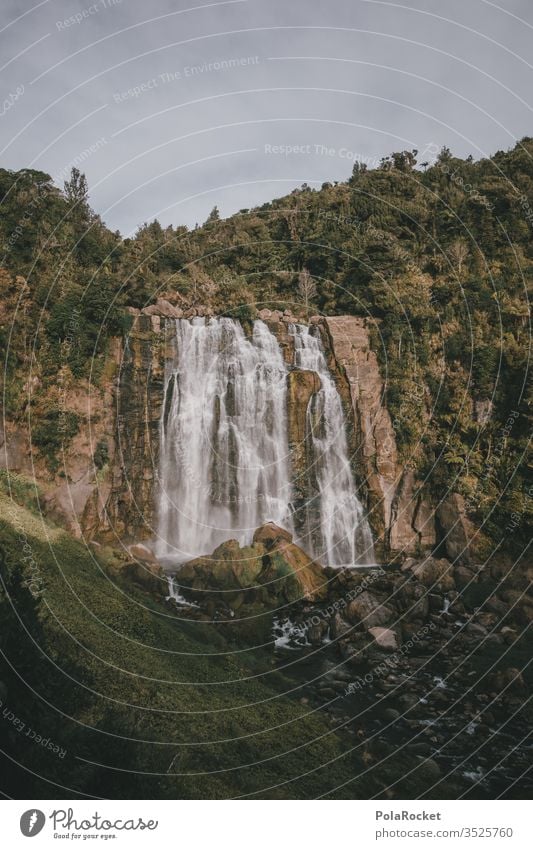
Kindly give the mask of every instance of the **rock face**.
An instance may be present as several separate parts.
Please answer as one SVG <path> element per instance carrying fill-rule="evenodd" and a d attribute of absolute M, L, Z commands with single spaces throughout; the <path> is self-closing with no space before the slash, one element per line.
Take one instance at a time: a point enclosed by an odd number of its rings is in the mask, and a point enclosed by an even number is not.
<path fill-rule="evenodd" d="M 62 369 L 57 379 L 62 391 L 49 399 L 50 406 L 58 405 L 63 413 L 76 416 L 79 430 L 62 448 L 60 465 L 55 474 L 51 471 L 34 440 L 26 422 L 5 422 L 0 432 L 0 466 L 38 482 L 42 496 L 41 507 L 49 517 L 67 529 L 76 539 L 82 535 L 90 537 L 105 525 L 105 504 L 110 493 L 109 471 L 113 461 L 116 442 L 113 389 L 113 380 L 120 362 L 121 348 L 119 339 L 111 339 L 109 345 L 101 387 L 84 380 L 75 380 L 68 369 Z M 38 385 L 38 381 L 33 380 L 25 387 L 30 398 Z"/>
<path fill-rule="evenodd" d="M 471 557 L 470 546 L 475 533 L 472 523 L 467 519 L 464 500 L 460 494 L 452 493 L 441 502 L 436 513 L 442 540 L 441 544 L 448 559 L 458 564 L 470 564 Z"/>
<path fill-rule="evenodd" d="M 366 319 L 358 317 L 328 317 L 323 320 L 327 338 L 336 369 L 338 382 L 347 404 L 351 407 L 354 427 L 355 466 L 363 489 L 367 493 L 369 520 L 377 540 L 376 550 L 380 555 L 415 553 L 434 545 L 436 540 L 434 510 L 427 494 L 421 491 L 412 471 L 403 468 L 399 461 L 393 424 L 384 403 L 384 387 L 376 354 L 371 347 L 369 333 L 370 326 Z"/>
<path fill-rule="evenodd" d="M 159 445 L 159 425 L 164 386 L 164 368 L 166 349 L 166 337 L 158 315 L 141 315 L 135 318 L 123 356 L 116 392 L 116 450 L 112 476 L 111 490 L 106 507 L 109 525 L 118 536 L 127 540 L 149 538 L 154 534 L 154 511 Z"/>
<path fill-rule="evenodd" d="M 287 374 L 288 391 L 287 396 L 289 446 L 292 470 L 293 500 L 295 515 L 299 521 L 296 530 L 302 534 L 306 524 L 315 528 L 320 519 L 314 507 L 318 502 L 314 498 L 317 494 L 317 484 L 314 473 L 315 464 L 312 459 L 312 448 L 309 442 L 307 410 L 311 399 L 321 388 L 321 380 L 316 372 L 296 368 Z M 315 515 L 308 515 L 314 509 Z"/>
<path fill-rule="evenodd" d="M 163 400 L 165 363 L 172 353 L 172 322 L 186 315 L 170 295 L 143 309 L 129 309 L 133 322 L 125 347 L 119 340 L 113 340 L 106 369 L 108 375 L 99 393 L 76 385 L 66 396 L 68 409 L 76 413 L 83 423 L 66 454 L 66 477 L 44 486 L 44 503 L 50 514 L 68 527 L 72 533 L 109 542 L 118 536 L 127 542 L 151 538 L 154 532 L 161 405 Z M 364 318 L 351 316 L 319 318 L 312 319 L 320 327 L 329 366 L 343 400 L 353 458 L 353 468 L 374 535 L 378 561 L 416 555 L 433 550 L 460 565 L 469 565 L 474 534 L 460 495 L 451 492 L 437 507 L 411 469 L 403 466 L 398 456 L 394 427 L 384 403 L 384 387 L 376 354 L 371 348 L 370 323 Z M 296 515 L 305 516 L 304 506 L 312 511 L 317 485 L 308 455 L 307 434 L 309 404 L 321 385 L 319 376 L 312 371 L 292 367 L 287 377 L 287 413 Z M 27 430 L 7 423 L 2 440 L 2 460 L 11 470 L 31 474 L 35 471 L 41 481 L 46 480 L 46 469 L 37 457 L 31 455 Z M 261 315 L 277 339 L 287 365 L 294 362 L 294 336 L 288 332 L 288 324 L 294 317 L 266 309 Z M 94 464 L 98 445 L 105 445 L 107 456 L 104 467 Z M 210 315 L 208 308 L 193 308 L 194 315 Z"/>
<path fill-rule="evenodd" d="M 308 557 L 304 551 L 292 542 L 292 536 L 286 531 L 268 522 L 254 533 L 253 545 L 241 547 L 236 540 L 230 540 L 222 544 L 209 556 L 194 559 L 180 567 L 177 577 L 179 583 L 204 599 L 208 596 L 220 596 L 230 603 L 243 591 L 249 595 L 249 601 L 274 604 L 279 601 L 294 602 L 302 600 L 315 601 L 325 598 L 327 590 L 327 582 L 322 567 Z"/>

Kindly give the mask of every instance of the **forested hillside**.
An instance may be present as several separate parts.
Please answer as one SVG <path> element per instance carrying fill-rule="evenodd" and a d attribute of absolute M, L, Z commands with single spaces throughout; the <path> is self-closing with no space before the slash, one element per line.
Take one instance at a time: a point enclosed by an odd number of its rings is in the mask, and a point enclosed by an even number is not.
<path fill-rule="evenodd" d="M 463 494 L 473 519 L 506 548 L 523 547 L 533 518 L 533 486 L 527 452 L 531 424 L 530 329 L 529 299 L 533 274 L 533 139 L 523 139 L 513 150 L 479 161 L 457 159 L 444 148 L 434 163 L 417 162 L 417 152 L 394 153 L 373 171 L 357 164 L 348 181 L 315 188 L 304 185 L 285 197 L 222 220 L 215 206 L 204 225 L 191 230 L 179 225 L 164 228 L 156 221 L 142 226 L 131 240 L 112 232 L 90 208 L 85 177 L 75 170 L 62 190 L 54 186 L 48 174 L 29 170 L 0 172 L 1 217 L 0 222 L 0 339 L 5 352 L 4 405 L 7 418 L 18 422 L 33 414 L 32 443 L 48 459 L 51 472 L 62 444 L 73 437 L 80 424 L 73 413 L 61 431 L 57 430 L 57 381 L 100 380 L 108 338 L 127 333 L 131 320 L 126 307 L 144 307 L 160 295 L 183 306 L 208 305 L 218 312 L 248 320 L 261 308 L 290 308 L 304 317 L 313 313 L 362 315 L 375 319 L 374 332 L 397 442 L 403 457 L 438 492 L 448 487 Z M 27 403 L 31 378 L 31 410 Z"/>

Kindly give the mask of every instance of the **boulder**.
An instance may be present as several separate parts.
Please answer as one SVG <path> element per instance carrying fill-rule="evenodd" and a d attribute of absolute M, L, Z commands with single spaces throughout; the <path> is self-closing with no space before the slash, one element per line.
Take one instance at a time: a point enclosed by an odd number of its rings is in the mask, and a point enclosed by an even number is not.
<path fill-rule="evenodd" d="M 411 565 L 410 570 L 415 577 L 426 587 L 445 592 L 455 589 L 453 568 L 447 560 L 428 557 L 423 560 L 415 563 Z"/>
<path fill-rule="evenodd" d="M 158 299 L 157 304 L 161 311 L 161 315 L 171 318 L 177 319 L 183 317 L 183 310 L 179 307 L 172 304 L 168 301 L 163 299 Z"/>
<path fill-rule="evenodd" d="M 268 523 L 255 531 L 252 545 L 241 547 L 237 540 L 230 540 L 223 543 L 210 555 L 197 558 L 183 565 L 179 571 L 179 582 L 193 591 L 215 594 L 222 592 L 252 591 L 264 601 L 276 604 L 280 601 L 294 602 L 304 599 L 313 601 L 325 599 L 327 592 L 327 580 L 321 565 L 311 560 L 303 550 L 293 543 L 291 534 L 273 523 Z"/>
<path fill-rule="evenodd" d="M 335 613 L 333 617 L 330 620 L 330 634 L 333 639 L 338 639 L 349 633 L 353 633 L 353 626 L 348 623 L 339 613 Z"/>
<path fill-rule="evenodd" d="M 387 624 L 394 620 L 395 616 L 394 612 L 391 608 L 384 604 L 376 596 L 366 591 L 361 593 L 353 600 L 348 605 L 346 609 L 346 615 L 349 621 L 353 624 L 357 624 L 361 623 L 366 629 Z"/>
<path fill-rule="evenodd" d="M 269 309 L 265 308 L 258 311 L 258 318 L 261 320 L 266 321 L 271 319 L 272 317 L 272 311 Z"/>
<path fill-rule="evenodd" d="M 112 578 L 118 578 L 135 583 L 143 589 L 158 597 L 166 597 L 168 590 L 167 578 L 162 568 L 151 551 L 146 547 L 140 544 L 135 544 L 124 550 L 117 550 L 107 546 L 95 545 L 95 553 L 98 560 Z"/>
<path fill-rule="evenodd" d="M 389 651 L 393 651 L 397 650 L 399 646 L 396 632 L 389 628 L 377 627 L 368 628 L 368 633 L 372 636 L 380 648 Z"/>
<path fill-rule="evenodd" d="M 199 557 L 181 566 L 179 572 L 179 582 L 193 589 L 211 592 L 249 589 L 256 586 L 263 567 L 262 558 L 265 552 L 264 546 L 257 544 L 241 548 L 237 540 L 230 540 L 218 546 L 211 556 Z"/>
<path fill-rule="evenodd" d="M 280 540 L 271 552 L 264 559 L 267 565 L 267 571 L 265 577 L 270 589 L 278 596 L 282 594 L 288 602 L 294 602 L 304 599 L 310 601 L 315 601 L 325 599 L 327 595 L 327 580 L 324 575 L 322 566 L 314 561 L 298 546 L 291 542 Z"/>
<path fill-rule="evenodd" d="M 292 534 L 288 531 L 277 526 L 274 522 L 269 522 L 256 530 L 253 537 L 253 543 L 263 543 L 267 549 L 272 549 L 279 541 L 285 541 L 291 543 L 293 540 Z"/>
<path fill-rule="evenodd" d="M 137 543 L 132 545 L 128 546 L 127 550 L 130 556 L 135 560 L 148 563 L 158 563 L 157 559 L 151 550 L 146 545 L 139 543 Z"/>

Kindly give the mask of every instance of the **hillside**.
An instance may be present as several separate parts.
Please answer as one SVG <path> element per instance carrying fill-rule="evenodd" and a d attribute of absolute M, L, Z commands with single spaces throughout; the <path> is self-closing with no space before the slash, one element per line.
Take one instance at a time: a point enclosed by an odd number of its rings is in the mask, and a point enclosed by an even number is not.
<path fill-rule="evenodd" d="M 157 221 L 142 226 L 132 240 L 110 232 L 89 206 L 86 179 L 75 170 L 63 191 L 53 186 L 49 176 L 37 171 L 0 172 L 2 261 L 0 289 L 2 343 L 7 353 L 4 374 L 4 405 L 8 421 L 22 423 L 32 418 L 32 449 L 52 476 L 58 472 L 58 457 L 83 425 L 78 412 L 68 408 L 57 429 L 61 393 L 88 380 L 97 387 L 106 381 L 108 339 L 127 333 L 132 321 L 125 307 L 143 308 L 162 296 L 184 308 L 200 305 L 242 319 L 253 317 L 260 308 L 288 308 L 304 316 L 312 312 L 369 316 L 386 392 L 386 401 L 401 459 L 438 494 L 447 489 L 462 493 L 474 522 L 495 542 L 517 552 L 528 542 L 532 516 L 531 473 L 527 450 L 531 428 L 530 335 L 529 301 L 532 278 L 533 140 L 524 138 L 513 150 L 479 161 L 457 159 L 445 148 L 433 164 L 417 163 L 415 152 L 395 153 L 373 171 L 358 164 L 347 183 L 325 184 L 318 191 L 305 185 L 281 199 L 221 221 L 216 206 L 204 225 L 191 231 L 181 226 L 162 228 Z"/>

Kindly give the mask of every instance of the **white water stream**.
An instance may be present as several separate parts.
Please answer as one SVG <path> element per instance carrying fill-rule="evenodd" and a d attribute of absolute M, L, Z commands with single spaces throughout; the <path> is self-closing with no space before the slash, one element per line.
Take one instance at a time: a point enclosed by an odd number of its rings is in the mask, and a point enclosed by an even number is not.
<path fill-rule="evenodd" d="M 297 524 L 302 546 L 325 565 L 370 563 L 373 558 L 371 534 L 357 495 L 349 460 L 342 404 L 333 380 L 329 373 L 319 337 L 302 324 L 288 327 L 295 338 L 295 366 L 318 372 L 323 386 L 311 401 L 307 415 L 308 436 L 312 452 L 310 467 L 318 488 L 313 510 L 305 510 L 305 517 L 294 517 L 287 419 L 287 377 L 288 369 L 276 338 L 262 321 L 255 321 L 250 339 L 238 322 L 228 318 L 196 319 L 175 321 L 174 355 L 167 364 L 160 430 L 160 445 L 157 556 L 177 564 L 202 554 L 211 553 L 218 544 L 233 537 L 248 545 L 255 529 L 269 520 L 293 532 Z M 309 528 L 308 515 L 318 517 Z"/>

